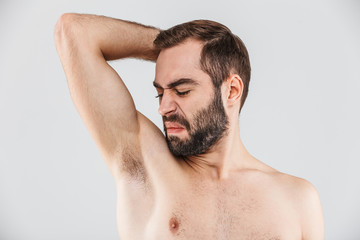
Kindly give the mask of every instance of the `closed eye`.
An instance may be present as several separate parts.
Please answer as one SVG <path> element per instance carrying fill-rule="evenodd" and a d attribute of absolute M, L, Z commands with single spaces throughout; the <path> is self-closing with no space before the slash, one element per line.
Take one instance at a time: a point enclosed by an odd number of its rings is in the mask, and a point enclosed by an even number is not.
<path fill-rule="evenodd" d="M 189 93 L 191 91 L 189 90 L 187 91 L 182 92 L 176 91 L 176 93 L 177 95 L 182 96 L 183 96 Z"/>
<path fill-rule="evenodd" d="M 188 95 L 187 94 L 191 91 L 189 90 L 182 92 L 176 90 L 176 94 L 180 96 Z M 156 98 L 160 98 L 164 95 L 162 94 L 158 94 L 158 95 L 154 97 Z"/>

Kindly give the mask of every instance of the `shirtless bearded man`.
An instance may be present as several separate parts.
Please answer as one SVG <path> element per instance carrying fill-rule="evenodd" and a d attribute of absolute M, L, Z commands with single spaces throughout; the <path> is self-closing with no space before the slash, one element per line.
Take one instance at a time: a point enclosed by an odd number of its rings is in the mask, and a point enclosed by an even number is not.
<path fill-rule="evenodd" d="M 313 186 L 305 180 L 279 172 L 256 159 L 247 152 L 240 138 L 238 118 L 246 97 L 250 78 L 250 65 L 247 51 L 240 39 L 219 23 L 202 20 L 182 24 L 165 31 L 135 23 L 99 16 L 80 14 L 64 14 L 58 21 L 55 31 L 56 46 L 64 69 L 74 103 L 116 181 L 118 195 L 117 210 L 118 230 L 121 240 L 144 239 L 148 240 L 189 239 L 203 240 L 218 239 L 251 239 L 318 240 L 323 239 L 323 220 L 319 197 Z M 107 61 L 130 57 L 148 60 L 156 62 L 156 75 L 153 83 L 158 93 L 159 111 L 164 121 L 165 137 L 156 126 L 136 109 L 131 96 L 119 75 L 108 65 Z"/>

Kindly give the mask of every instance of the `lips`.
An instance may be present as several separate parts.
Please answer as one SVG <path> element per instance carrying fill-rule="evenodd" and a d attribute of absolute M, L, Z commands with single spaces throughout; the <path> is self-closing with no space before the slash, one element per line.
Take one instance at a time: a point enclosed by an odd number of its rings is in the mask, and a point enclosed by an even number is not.
<path fill-rule="evenodd" d="M 178 133 L 184 130 L 185 128 L 181 125 L 177 123 L 173 122 L 165 122 L 165 124 L 166 130 L 168 134 L 171 133 Z"/>
<path fill-rule="evenodd" d="M 173 128 L 180 129 L 178 128 L 184 129 L 184 127 L 180 124 L 173 122 L 165 122 L 165 126 L 167 129 L 172 128 Z"/>

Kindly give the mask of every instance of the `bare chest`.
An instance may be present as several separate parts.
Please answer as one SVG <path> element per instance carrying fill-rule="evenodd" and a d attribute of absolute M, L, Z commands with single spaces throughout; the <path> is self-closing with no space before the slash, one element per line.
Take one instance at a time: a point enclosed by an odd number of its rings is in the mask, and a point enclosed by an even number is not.
<path fill-rule="evenodd" d="M 139 216 L 137 222 L 144 226 L 135 226 L 141 234 L 141 238 L 150 240 L 155 239 L 238 239 L 300 239 L 301 235 L 294 210 L 291 207 L 281 195 L 268 189 L 264 189 L 249 185 L 244 185 L 232 184 L 225 186 L 206 185 L 201 182 L 197 182 L 189 186 L 174 187 L 166 189 L 163 189 L 154 194 L 154 197 L 133 207 L 135 215 Z M 143 209 L 143 215 L 137 212 L 139 209 Z"/>

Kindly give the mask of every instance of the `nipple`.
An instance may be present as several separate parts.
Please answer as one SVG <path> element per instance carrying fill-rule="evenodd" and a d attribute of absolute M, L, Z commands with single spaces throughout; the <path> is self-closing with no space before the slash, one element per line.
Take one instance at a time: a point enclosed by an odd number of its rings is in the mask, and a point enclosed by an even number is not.
<path fill-rule="evenodd" d="M 176 233 L 178 231 L 179 227 L 179 221 L 174 217 L 172 217 L 169 221 L 169 228 L 172 233 Z"/>

